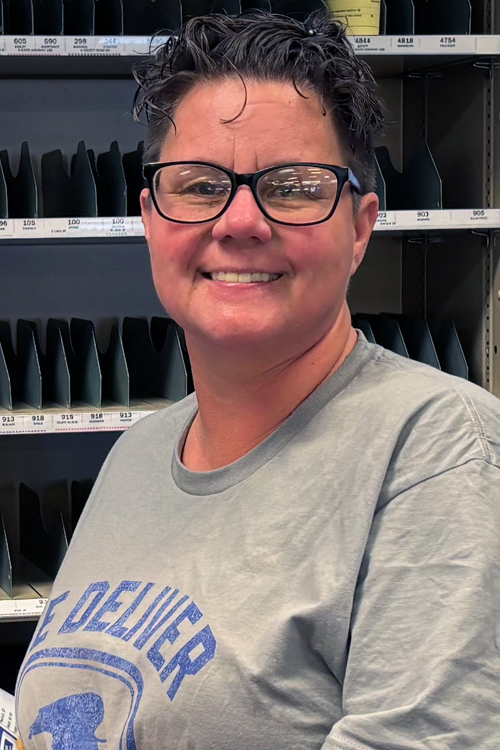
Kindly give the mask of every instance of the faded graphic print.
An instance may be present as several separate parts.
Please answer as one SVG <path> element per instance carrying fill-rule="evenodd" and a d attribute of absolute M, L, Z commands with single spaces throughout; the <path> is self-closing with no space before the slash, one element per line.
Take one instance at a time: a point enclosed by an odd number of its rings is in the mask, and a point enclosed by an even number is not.
<path fill-rule="evenodd" d="M 65 697 L 47 706 L 40 708 L 37 718 L 30 728 L 30 739 L 39 734 L 48 733 L 52 736 L 52 750 L 98 750 L 100 743 L 106 743 L 105 739 L 96 738 L 96 731 L 104 718 L 104 705 L 101 697 L 94 693 L 84 693 Z"/>

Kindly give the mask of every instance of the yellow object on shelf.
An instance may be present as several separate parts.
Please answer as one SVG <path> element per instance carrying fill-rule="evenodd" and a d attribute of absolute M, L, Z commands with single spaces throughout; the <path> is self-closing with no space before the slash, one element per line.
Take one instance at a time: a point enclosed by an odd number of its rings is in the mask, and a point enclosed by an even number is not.
<path fill-rule="evenodd" d="M 328 0 L 330 9 L 335 19 L 347 25 L 347 33 L 353 35 L 378 35 L 380 28 L 380 0 Z"/>

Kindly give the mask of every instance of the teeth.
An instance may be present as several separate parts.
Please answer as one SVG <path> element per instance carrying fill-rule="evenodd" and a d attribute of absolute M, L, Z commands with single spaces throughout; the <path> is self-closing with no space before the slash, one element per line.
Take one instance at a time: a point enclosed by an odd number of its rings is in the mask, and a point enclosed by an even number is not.
<path fill-rule="evenodd" d="M 273 281 L 279 278 L 281 274 L 257 273 L 246 273 L 224 272 L 221 271 L 209 273 L 212 280 L 230 283 L 245 283 L 266 282 Z"/>

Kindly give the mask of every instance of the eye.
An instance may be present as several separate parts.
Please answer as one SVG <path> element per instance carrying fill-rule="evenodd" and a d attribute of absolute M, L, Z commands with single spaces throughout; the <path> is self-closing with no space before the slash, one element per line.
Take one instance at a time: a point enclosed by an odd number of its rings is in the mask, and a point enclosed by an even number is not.
<path fill-rule="evenodd" d="M 204 197 L 221 197 L 227 195 L 228 189 L 226 185 L 216 182 L 202 181 L 200 182 L 194 183 L 183 188 L 182 192 L 197 195 Z"/>

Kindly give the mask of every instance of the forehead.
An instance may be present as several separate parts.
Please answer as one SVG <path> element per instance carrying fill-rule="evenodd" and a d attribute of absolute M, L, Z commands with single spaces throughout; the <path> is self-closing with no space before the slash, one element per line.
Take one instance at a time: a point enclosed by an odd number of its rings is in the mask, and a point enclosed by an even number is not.
<path fill-rule="evenodd" d="M 325 111 L 317 94 L 305 89 L 300 95 L 292 84 L 273 81 L 246 81 L 236 78 L 221 81 L 200 83 L 193 87 L 181 101 L 174 115 L 176 128 L 169 128 L 162 149 L 162 160 L 210 160 L 241 171 L 248 171 L 287 161 L 312 161 L 339 164 L 342 160 L 340 141 L 331 116 Z M 235 167 L 236 162 L 244 162 L 246 166 Z"/>

